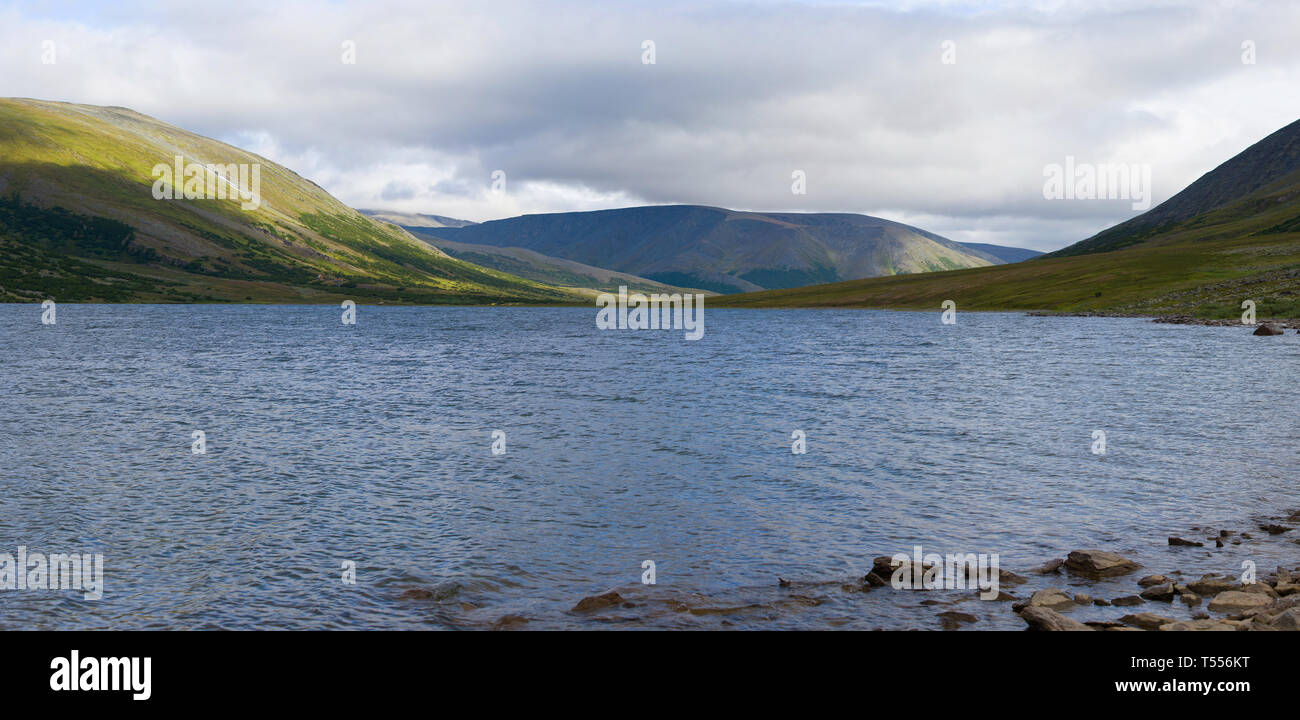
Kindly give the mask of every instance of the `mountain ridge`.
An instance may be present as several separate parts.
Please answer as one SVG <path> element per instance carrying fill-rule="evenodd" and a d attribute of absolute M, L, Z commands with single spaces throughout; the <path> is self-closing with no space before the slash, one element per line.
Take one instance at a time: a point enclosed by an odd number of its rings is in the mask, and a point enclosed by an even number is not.
<path fill-rule="evenodd" d="M 592 211 L 530 214 L 457 228 L 431 228 L 421 235 L 468 244 L 521 248 L 594 267 L 617 271 L 680 287 L 695 287 L 723 293 L 781 287 L 882 274 L 910 273 L 998 264 L 1001 258 L 906 224 L 854 213 L 763 213 L 697 205 L 653 205 Z"/>
<path fill-rule="evenodd" d="M 0 250 L 0 299 L 25 301 L 52 296 L 62 300 L 192 302 L 215 301 L 330 302 L 343 298 L 390 302 L 569 302 L 573 294 L 452 258 L 401 229 L 364 216 L 333 198 L 316 184 L 261 156 L 171 125 L 126 108 L 9 98 L 0 100 Z M 156 199 L 154 167 L 170 165 L 179 156 L 185 164 L 257 166 L 257 208 L 243 208 L 238 199 Z"/>

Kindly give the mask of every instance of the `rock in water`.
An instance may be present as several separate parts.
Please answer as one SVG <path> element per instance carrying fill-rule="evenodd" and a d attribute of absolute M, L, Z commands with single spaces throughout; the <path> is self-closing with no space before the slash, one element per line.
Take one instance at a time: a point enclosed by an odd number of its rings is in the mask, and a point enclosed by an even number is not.
<path fill-rule="evenodd" d="M 1256 336 L 1271 336 L 1284 334 L 1284 331 L 1276 325 L 1269 323 L 1265 323 L 1257 328 L 1253 334 Z"/>
<path fill-rule="evenodd" d="M 1168 538 L 1168 545 L 1173 546 L 1186 546 L 1203 547 L 1203 543 L 1195 541 L 1188 540 L 1178 537 L 1172 536 Z"/>
<path fill-rule="evenodd" d="M 1029 571 L 1038 574 L 1049 574 L 1057 571 L 1065 562 L 1061 559 L 1054 559 Z"/>
<path fill-rule="evenodd" d="M 1091 578 L 1100 578 L 1111 577 L 1128 573 L 1137 569 L 1141 565 L 1118 554 L 1099 550 L 1079 550 L 1070 552 L 1064 564 L 1068 570 L 1075 574 Z"/>
<path fill-rule="evenodd" d="M 1177 622 L 1175 619 L 1157 615 L 1153 613 L 1141 613 L 1137 614 L 1126 615 L 1120 618 L 1120 621 L 1126 624 L 1146 630 L 1157 630 L 1163 625 Z"/>
<path fill-rule="evenodd" d="M 953 630 L 959 628 L 962 623 L 973 623 L 978 621 L 977 617 L 973 615 L 956 611 L 948 611 L 937 614 L 941 621 L 942 627 L 946 630 Z"/>
<path fill-rule="evenodd" d="M 1027 622 L 1031 629 L 1043 631 L 1093 631 L 1087 625 L 1071 618 L 1066 617 L 1048 607 L 1029 607 L 1019 613 L 1021 618 Z"/>
<path fill-rule="evenodd" d="M 616 592 L 611 591 L 602 595 L 585 597 L 572 608 L 572 612 L 588 612 L 605 608 L 624 603 L 623 598 Z"/>
<path fill-rule="evenodd" d="M 1172 601 L 1175 592 L 1173 583 L 1166 583 L 1161 585 L 1152 586 L 1144 590 L 1140 593 L 1140 597 L 1147 600 Z"/>
<path fill-rule="evenodd" d="M 1219 612 L 1227 612 L 1245 610 L 1267 606 L 1273 601 L 1268 596 L 1261 593 L 1251 593 L 1232 590 L 1221 592 L 1213 598 L 1208 606 L 1209 610 Z"/>
<path fill-rule="evenodd" d="M 1054 588 L 1049 588 L 1034 592 L 1028 603 L 1028 607 L 1046 607 L 1055 609 L 1070 606 L 1074 604 L 1074 600 L 1072 596 L 1062 590 Z"/>

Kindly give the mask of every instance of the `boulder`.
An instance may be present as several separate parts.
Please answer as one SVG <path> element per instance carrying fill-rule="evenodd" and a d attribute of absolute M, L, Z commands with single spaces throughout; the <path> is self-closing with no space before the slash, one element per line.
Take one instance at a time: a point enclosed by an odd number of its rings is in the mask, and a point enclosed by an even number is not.
<path fill-rule="evenodd" d="M 1257 328 L 1252 335 L 1259 336 L 1272 336 L 1284 334 L 1284 330 L 1276 325 L 1271 323 L 1264 323 Z"/>
<path fill-rule="evenodd" d="M 1130 595 L 1117 598 L 1111 601 L 1114 606 L 1132 606 L 1146 603 L 1143 599 L 1136 595 Z"/>
<path fill-rule="evenodd" d="M 1064 564 L 1069 571 L 1075 574 L 1091 578 L 1102 578 L 1122 575 L 1136 570 L 1140 565 L 1119 554 L 1098 550 L 1078 550 L 1069 553 Z"/>
<path fill-rule="evenodd" d="M 1093 631 L 1090 627 L 1076 620 L 1064 616 L 1050 608 L 1038 606 L 1025 608 L 1019 615 L 1029 626 L 1031 630 L 1046 631 Z"/>
<path fill-rule="evenodd" d="M 1138 584 L 1143 587 L 1149 587 L 1163 584 L 1171 582 L 1171 579 L 1163 575 L 1148 575 L 1150 576 L 1145 576 L 1138 580 Z"/>
<path fill-rule="evenodd" d="M 1157 615 L 1153 613 L 1140 613 L 1122 616 L 1119 621 L 1128 625 L 1146 630 L 1155 630 L 1163 625 L 1178 622 L 1175 619 Z"/>
<path fill-rule="evenodd" d="M 1168 545 L 1173 546 L 1185 546 L 1204 547 L 1203 543 L 1184 539 L 1179 537 L 1170 536 L 1168 539 Z"/>
<path fill-rule="evenodd" d="M 1028 607 L 1046 607 L 1057 609 L 1070 606 L 1074 604 L 1074 600 L 1072 596 L 1062 590 L 1054 588 L 1049 588 L 1034 592 L 1028 603 Z"/>
<path fill-rule="evenodd" d="M 1272 601 L 1268 596 L 1260 593 L 1253 593 L 1229 590 L 1217 594 L 1211 601 L 1208 606 L 1211 611 L 1222 612 L 1240 611 L 1264 607 L 1270 605 Z"/>
<path fill-rule="evenodd" d="M 1290 608 L 1274 616 L 1269 620 L 1268 625 L 1275 628 L 1291 631 L 1300 631 L 1300 609 L 1294 608 Z"/>
<path fill-rule="evenodd" d="M 1260 582 L 1256 582 L 1244 585 L 1241 589 L 1242 592 L 1263 594 L 1275 599 L 1282 597 L 1275 589 L 1265 583 Z"/>

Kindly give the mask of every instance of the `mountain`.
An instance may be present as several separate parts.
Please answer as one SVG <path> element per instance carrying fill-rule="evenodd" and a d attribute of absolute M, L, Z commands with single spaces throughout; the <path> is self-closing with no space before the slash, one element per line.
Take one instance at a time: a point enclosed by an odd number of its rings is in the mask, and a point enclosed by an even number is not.
<path fill-rule="evenodd" d="M 435 244 L 440 240 L 480 246 L 521 248 L 552 257 L 635 275 L 655 282 L 727 293 L 796 286 L 881 275 L 928 272 L 990 265 L 1003 262 L 993 254 L 966 247 L 929 232 L 895 222 L 858 214 L 754 213 L 702 206 L 669 205 L 582 212 L 528 215 L 456 228 L 429 228 L 420 234 Z"/>
<path fill-rule="evenodd" d="M 448 227 L 456 228 L 477 224 L 472 221 L 461 220 L 438 215 L 415 213 L 404 213 L 395 211 L 366 209 L 358 209 L 362 214 L 372 217 L 403 227 L 433 228 Z"/>
<path fill-rule="evenodd" d="M 541 303 L 572 301 L 574 294 L 452 258 L 394 226 L 367 217 L 347 207 L 313 183 L 264 158 L 125 109 L 22 99 L 0 99 L 0 300 L 131 301 L 188 302 L 211 301 L 337 302 L 349 298 L 361 301 L 440 303 L 516 302 Z M 229 199 L 156 199 L 167 188 L 162 168 L 174 167 L 178 156 L 183 167 L 198 163 L 193 186 L 177 178 L 174 192 L 225 193 Z M 205 168 L 230 165 L 226 178 Z"/>
<path fill-rule="evenodd" d="M 959 243 L 964 247 L 973 251 L 994 257 L 1002 263 L 1016 263 L 1042 256 L 1044 253 L 1030 249 L 982 243 Z"/>
<path fill-rule="evenodd" d="M 1181 192 L 1141 215 L 1107 229 L 1090 238 L 1055 252 L 1052 256 L 1068 256 L 1111 251 L 1173 235 L 1188 229 L 1187 222 L 1215 210 L 1239 204 L 1242 200 L 1255 196 L 1273 197 L 1285 203 L 1289 199 L 1267 191 L 1271 187 L 1286 189 L 1297 185 L 1296 173 L 1300 166 L 1300 119 L 1267 137 L 1204 175 Z M 1239 216 L 1254 214 L 1256 207 L 1237 207 Z M 1217 222 L 1222 223 L 1225 218 L 1218 218 Z"/>
<path fill-rule="evenodd" d="M 948 298 L 969 310 L 1029 310 L 1148 315 L 1189 315 L 1204 318 L 1238 318 L 1243 300 L 1254 300 L 1259 317 L 1300 318 L 1300 124 L 1299 120 L 1274 133 L 1209 172 L 1181 192 L 1146 213 L 1057 252 L 1024 263 L 935 274 L 873 279 L 720 298 L 712 304 L 742 307 L 882 307 L 934 310 Z"/>
<path fill-rule="evenodd" d="M 615 291 L 622 285 L 634 291 L 669 293 L 698 292 L 713 295 L 711 291 L 669 285 L 633 275 L 591 266 L 569 260 L 549 256 L 523 248 L 462 243 L 436 237 L 430 234 L 427 227 L 405 226 L 406 230 L 451 256 L 480 266 L 494 269 L 539 282 L 593 295 L 600 291 Z"/>

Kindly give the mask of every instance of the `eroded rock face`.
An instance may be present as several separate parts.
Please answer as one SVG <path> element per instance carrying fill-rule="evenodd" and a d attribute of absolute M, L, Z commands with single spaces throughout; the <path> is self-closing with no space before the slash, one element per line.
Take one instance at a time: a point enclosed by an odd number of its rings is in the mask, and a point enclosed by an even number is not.
<path fill-rule="evenodd" d="M 1092 578 L 1103 578 L 1121 575 L 1131 572 L 1139 568 L 1139 564 L 1119 554 L 1098 550 L 1077 550 L 1070 553 L 1065 562 L 1065 568 L 1074 574 Z"/>
<path fill-rule="evenodd" d="M 1020 617 L 1027 622 L 1031 629 L 1043 631 L 1092 631 L 1092 629 L 1083 623 L 1067 617 L 1049 608 L 1039 606 L 1035 607 L 1028 607 L 1019 613 Z"/>
<path fill-rule="evenodd" d="M 1261 593 L 1251 593 L 1233 590 L 1217 593 L 1208 605 L 1208 609 L 1212 611 L 1223 612 L 1241 611 L 1256 608 L 1261 608 L 1272 604 L 1272 600 L 1268 595 Z"/>

